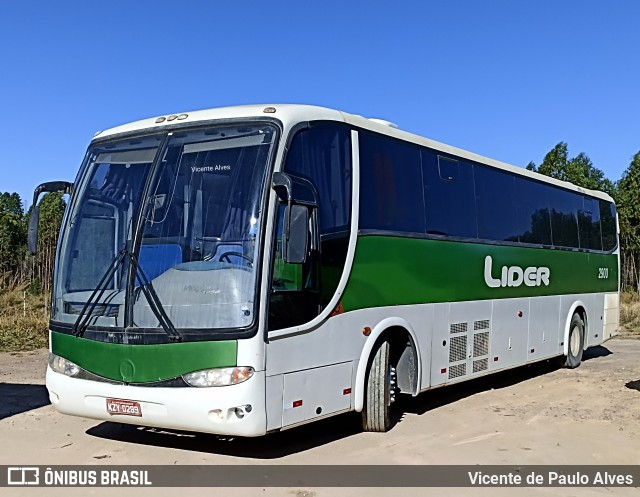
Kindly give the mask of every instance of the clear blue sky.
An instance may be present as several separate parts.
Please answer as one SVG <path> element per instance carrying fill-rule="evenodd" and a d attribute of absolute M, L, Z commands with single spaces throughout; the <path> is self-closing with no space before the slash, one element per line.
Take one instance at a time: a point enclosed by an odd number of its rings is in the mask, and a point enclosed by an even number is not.
<path fill-rule="evenodd" d="M 400 128 L 523 167 L 532 160 L 538 163 L 558 141 L 567 141 L 572 156 L 584 151 L 609 178 L 617 180 L 640 147 L 640 1 L 527 0 L 317 1 L 119 1 L 3 1 L 0 19 L 0 191 L 18 191 L 27 207 L 35 185 L 46 180 L 73 180 L 93 132 L 134 120 L 170 113 L 244 103 L 310 103 L 394 121 Z"/>

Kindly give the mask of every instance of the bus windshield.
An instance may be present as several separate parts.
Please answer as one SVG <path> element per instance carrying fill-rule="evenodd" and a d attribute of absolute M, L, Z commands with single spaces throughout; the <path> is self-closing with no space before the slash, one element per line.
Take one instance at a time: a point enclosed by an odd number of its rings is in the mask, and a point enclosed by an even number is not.
<path fill-rule="evenodd" d="M 53 322 L 72 326 L 80 318 L 85 319 L 87 301 L 91 301 L 88 330 L 136 329 L 136 333 L 159 333 L 159 318 L 141 288 L 147 280 L 167 316 L 177 329 L 206 331 L 247 327 L 254 322 L 257 273 L 255 254 L 266 171 L 276 134 L 275 127 L 262 123 L 242 126 L 225 126 L 95 144 L 89 150 L 63 230 L 54 293 Z M 131 254 L 108 273 L 122 251 Z M 133 256 L 139 264 L 130 264 Z"/>

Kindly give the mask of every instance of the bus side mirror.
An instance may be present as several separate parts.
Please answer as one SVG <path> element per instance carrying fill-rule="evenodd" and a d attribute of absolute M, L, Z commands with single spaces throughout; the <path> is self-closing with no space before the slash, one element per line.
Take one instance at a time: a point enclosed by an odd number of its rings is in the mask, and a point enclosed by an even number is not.
<path fill-rule="evenodd" d="M 302 264 L 306 262 L 309 249 L 309 241 L 311 237 L 311 250 L 319 250 L 319 245 L 317 223 L 318 195 L 312 183 L 305 179 L 282 172 L 275 172 L 272 177 L 272 187 L 281 202 L 286 203 L 282 241 L 282 255 L 285 263 L 296 264 Z M 310 223 L 312 211 L 313 213 L 313 223 Z M 308 236 L 311 228 L 312 236 Z"/>
<path fill-rule="evenodd" d="M 292 264 L 303 264 L 306 260 L 308 251 L 309 229 L 309 211 L 307 207 L 295 204 L 286 207 L 285 212 L 282 254 L 284 262 Z"/>
<path fill-rule="evenodd" d="M 29 218 L 27 239 L 29 252 L 34 256 L 37 252 L 38 236 L 39 214 L 39 205 L 34 205 Z"/>
<path fill-rule="evenodd" d="M 40 184 L 34 191 L 33 206 L 29 221 L 27 239 L 29 252 L 34 256 L 37 252 L 39 216 L 39 208 L 38 201 L 39 197 L 42 193 L 53 192 L 61 192 L 65 194 L 71 194 L 73 190 L 73 184 L 68 182 L 60 181 L 53 181 Z"/>

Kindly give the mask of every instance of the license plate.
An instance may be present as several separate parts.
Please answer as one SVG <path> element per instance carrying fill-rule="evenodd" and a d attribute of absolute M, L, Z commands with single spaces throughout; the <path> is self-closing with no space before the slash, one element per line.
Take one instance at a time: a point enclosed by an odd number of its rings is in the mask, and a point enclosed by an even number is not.
<path fill-rule="evenodd" d="M 141 417 L 142 415 L 141 407 L 139 402 L 125 400 L 115 399 L 106 399 L 106 404 L 107 412 L 111 415 L 124 415 Z"/>

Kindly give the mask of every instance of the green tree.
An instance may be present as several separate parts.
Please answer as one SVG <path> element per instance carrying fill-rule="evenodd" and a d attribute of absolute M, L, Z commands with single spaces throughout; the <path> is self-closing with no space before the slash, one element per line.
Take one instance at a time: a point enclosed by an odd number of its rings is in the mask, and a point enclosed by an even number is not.
<path fill-rule="evenodd" d="M 14 286 L 23 279 L 22 268 L 22 263 L 24 256 L 24 251 L 26 240 L 26 229 L 22 203 L 20 196 L 16 193 L 11 193 L 5 192 L 0 194 L 0 287 Z"/>
<path fill-rule="evenodd" d="M 526 168 L 539 173 L 589 189 L 605 191 L 613 196 L 616 194 L 615 184 L 610 180 L 606 178 L 603 171 L 595 167 L 592 162 L 586 154 L 580 153 L 573 158 L 569 158 L 568 151 L 568 146 L 566 142 L 559 142 L 551 151 L 546 154 L 542 163 L 538 167 L 534 162 L 530 162 Z"/>
<path fill-rule="evenodd" d="M 640 285 L 638 274 L 638 257 L 640 253 L 640 151 L 633 156 L 630 164 L 623 174 L 617 185 L 617 206 L 620 229 L 620 239 L 622 259 L 622 280 L 623 288 L 628 287 L 639 289 Z"/>
<path fill-rule="evenodd" d="M 35 286 L 40 288 L 45 292 L 51 291 L 51 286 L 55 261 L 55 254 L 60 227 L 66 205 L 61 193 L 47 193 L 42 198 L 40 205 L 38 236 L 38 250 L 35 261 L 32 261 L 33 265 L 33 273 L 32 278 L 35 282 Z M 31 215 L 32 208 L 28 214 Z"/>

